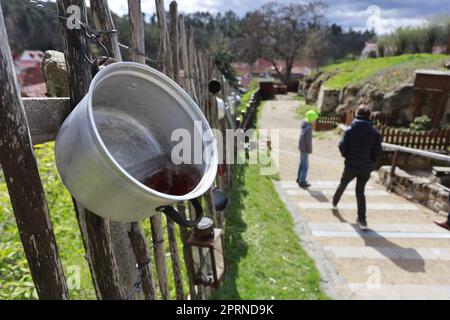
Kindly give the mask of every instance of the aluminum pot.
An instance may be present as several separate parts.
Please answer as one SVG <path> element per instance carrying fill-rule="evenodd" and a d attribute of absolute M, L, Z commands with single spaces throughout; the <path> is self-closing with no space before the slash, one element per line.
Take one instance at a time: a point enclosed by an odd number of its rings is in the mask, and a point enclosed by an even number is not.
<path fill-rule="evenodd" d="M 185 91 L 167 76 L 147 66 L 129 62 L 119 62 L 106 67 L 97 73 L 90 86 L 88 93 L 72 112 L 64 122 L 56 138 L 55 153 L 57 167 L 64 184 L 81 205 L 102 217 L 121 222 L 134 222 L 151 216 L 162 210 L 180 224 L 194 226 L 199 220 L 193 222 L 185 220 L 170 206 L 179 201 L 191 200 L 198 211 L 202 211 L 199 203 L 194 200 L 206 192 L 212 185 L 216 177 L 218 162 L 217 146 L 210 127 L 201 110 Z M 182 133 L 187 133 L 194 151 L 187 155 L 191 169 L 195 169 L 198 177 L 190 191 L 182 194 L 167 193 L 144 184 L 146 177 L 167 167 L 182 162 L 187 163 L 186 154 L 178 155 L 172 151 L 180 143 L 180 139 L 175 141 L 172 135 L 178 129 Z M 164 180 L 165 176 L 161 175 L 158 180 Z"/>

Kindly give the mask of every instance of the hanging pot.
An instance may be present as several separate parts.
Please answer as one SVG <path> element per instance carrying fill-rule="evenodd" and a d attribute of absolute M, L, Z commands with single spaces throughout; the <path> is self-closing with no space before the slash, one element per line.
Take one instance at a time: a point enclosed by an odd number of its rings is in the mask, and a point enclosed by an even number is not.
<path fill-rule="evenodd" d="M 159 211 L 163 211 L 179 224 L 186 226 L 194 226 L 201 218 L 202 211 L 200 204 L 195 200 L 206 192 L 215 180 L 218 163 L 217 145 L 209 125 L 200 109 L 184 90 L 165 75 L 145 65 L 127 62 L 118 62 L 99 71 L 91 83 L 88 93 L 64 122 L 56 138 L 55 153 L 57 168 L 65 185 L 77 201 L 87 209 L 105 218 L 121 222 L 131 222 L 150 217 Z M 192 146 L 201 145 L 201 150 L 193 150 L 186 162 L 186 155 L 178 155 L 171 150 L 181 141 L 173 141 L 172 135 L 178 128 L 189 134 Z M 197 221 L 187 221 L 171 207 L 175 202 L 190 200 L 197 210 Z"/>
<path fill-rule="evenodd" d="M 221 212 L 225 210 L 228 206 L 229 202 L 229 198 L 227 194 L 223 191 L 218 189 L 214 189 L 213 192 L 213 198 L 215 209 L 217 212 Z"/>
<path fill-rule="evenodd" d="M 216 97 L 217 110 L 218 120 L 222 120 L 225 116 L 226 111 L 226 107 L 224 101 L 220 98 Z"/>

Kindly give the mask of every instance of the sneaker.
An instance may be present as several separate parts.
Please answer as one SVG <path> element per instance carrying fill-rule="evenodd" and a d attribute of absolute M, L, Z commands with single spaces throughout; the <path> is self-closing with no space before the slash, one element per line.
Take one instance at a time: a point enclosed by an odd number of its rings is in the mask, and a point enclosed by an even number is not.
<path fill-rule="evenodd" d="M 306 182 L 300 182 L 299 185 L 301 188 L 306 189 L 311 185 Z"/>
<path fill-rule="evenodd" d="M 361 230 L 366 231 L 368 230 L 368 226 L 366 221 L 364 220 L 360 220 L 359 218 L 355 221 L 357 222 L 359 227 Z"/>

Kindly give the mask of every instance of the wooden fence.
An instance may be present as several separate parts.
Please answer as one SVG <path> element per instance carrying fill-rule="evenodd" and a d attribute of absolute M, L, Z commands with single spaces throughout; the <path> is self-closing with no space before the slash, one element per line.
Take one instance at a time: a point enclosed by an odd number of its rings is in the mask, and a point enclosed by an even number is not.
<path fill-rule="evenodd" d="M 237 117 L 236 121 L 238 129 L 239 128 L 245 130 L 249 129 L 249 128 L 253 122 L 258 111 L 258 108 L 261 102 L 261 99 L 260 94 L 258 89 L 252 96 L 248 104 L 245 109 L 241 111 L 241 115 Z"/>
<path fill-rule="evenodd" d="M 448 151 L 450 144 L 450 129 L 437 129 L 424 132 L 417 132 L 405 131 L 394 128 L 382 126 L 377 127 L 383 137 L 383 142 L 411 148 L 423 150 Z"/>
<path fill-rule="evenodd" d="M 3 170 L 23 247 L 39 299 L 69 299 L 69 293 L 37 164 L 32 145 L 52 141 L 65 118 L 86 94 L 92 79 L 91 65 L 84 56 L 90 56 L 90 46 L 81 29 L 68 29 L 65 19 L 59 19 L 69 83 L 70 98 L 21 99 L 3 17 L 0 5 L 0 110 L 0 163 Z M 188 290 L 190 299 L 205 299 L 211 289 L 195 283 L 193 259 L 191 249 L 185 245 L 180 259 L 177 245 L 176 226 L 167 218 L 167 228 L 163 228 L 163 217 L 159 213 L 147 221 L 126 224 L 109 221 L 89 211 L 73 199 L 76 214 L 97 299 L 156 299 L 158 295 L 163 299 L 186 299 Z M 194 33 L 186 28 L 183 16 L 178 14 L 175 0 L 170 5 L 170 16 L 166 17 L 163 0 L 155 0 L 159 27 L 158 69 L 179 83 L 199 105 L 212 127 L 223 131 L 226 127 L 225 119 L 218 121 L 216 99 L 208 91 L 207 84 L 212 79 L 221 79 L 222 90 L 219 96 L 225 100 L 232 88 L 223 78 L 208 55 L 194 47 Z M 140 0 L 128 0 L 131 41 L 132 60 L 139 63 L 146 62 L 143 18 Z M 107 0 L 91 1 L 91 11 L 96 30 L 115 30 Z M 120 48 L 130 48 L 119 43 L 116 32 L 101 33 L 102 41 L 116 61 L 122 61 Z M 62 16 L 72 4 L 81 8 L 80 22 L 88 23 L 85 0 L 57 0 L 58 10 Z M 232 166 L 223 166 L 221 176 L 217 178 L 216 185 L 226 192 L 230 188 Z M 211 188 L 205 196 L 206 210 L 218 228 L 223 222 L 216 216 Z M 170 297 L 166 255 L 166 246 L 169 250 L 174 279 L 175 297 Z M 178 210 L 193 219 L 194 209 L 184 203 L 178 203 Z M 183 262 L 186 266 L 189 289 L 183 288 L 181 268 Z M 147 241 L 141 229 L 143 223 L 150 223 L 151 241 Z M 181 240 L 185 243 L 191 231 L 180 227 Z"/>
<path fill-rule="evenodd" d="M 391 144 L 423 150 L 431 150 L 448 152 L 450 147 L 450 129 L 436 129 L 424 132 L 415 132 L 402 130 L 384 125 L 380 125 L 380 123 L 395 123 L 396 113 L 389 113 L 387 114 L 377 114 L 372 117 L 372 119 L 383 137 L 383 142 Z M 336 115 L 338 114 L 321 113 L 314 129 L 319 131 L 324 130 L 329 130 L 333 128 L 338 124 L 346 123 L 348 126 L 348 114 Z"/>
<path fill-rule="evenodd" d="M 317 121 L 315 122 L 314 126 L 314 130 L 318 131 L 322 131 L 331 130 L 341 123 L 345 123 L 346 119 L 346 115 L 344 114 L 328 113 L 323 113 L 321 112 Z"/>

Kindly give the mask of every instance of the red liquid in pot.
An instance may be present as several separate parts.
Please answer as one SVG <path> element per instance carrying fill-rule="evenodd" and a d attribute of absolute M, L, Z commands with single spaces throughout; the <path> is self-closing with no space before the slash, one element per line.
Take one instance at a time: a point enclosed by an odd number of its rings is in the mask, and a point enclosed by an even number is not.
<path fill-rule="evenodd" d="M 150 188 L 163 193 L 178 196 L 187 194 L 193 190 L 197 186 L 201 179 L 201 174 L 194 166 L 185 164 L 176 165 L 168 163 L 156 171 L 144 177 L 141 181 L 143 184 Z"/>

